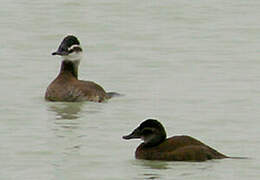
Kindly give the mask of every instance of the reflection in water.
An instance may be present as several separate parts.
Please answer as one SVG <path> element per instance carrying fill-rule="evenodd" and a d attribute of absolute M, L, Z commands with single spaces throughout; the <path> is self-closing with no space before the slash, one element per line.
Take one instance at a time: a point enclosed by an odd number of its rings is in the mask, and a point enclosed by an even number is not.
<path fill-rule="evenodd" d="M 48 111 L 54 112 L 54 115 L 56 120 L 52 121 L 52 130 L 53 138 L 52 140 L 53 144 L 52 144 L 55 151 L 59 152 L 60 156 L 56 158 L 54 162 L 52 163 L 56 170 L 61 170 L 67 168 L 67 164 L 73 163 L 73 158 L 78 157 L 82 144 L 82 139 L 85 136 L 80 129 L 81 125 L 81 121 L 78 119 L 81 117 L 81 113 L 84 103 L 82 102 L 78 103 L 78 102 L 73 103 L 63 102 L 52 102 L 48 104 Z"/>
<path fill-rule="evenodd" d="M 55 112 L 57 114 L 56 117 L 57 120 L 62 119 L 66 119 L 70 120 L 79 118 L 79 112 L 80 112 L 83 105 L 83 103 L 55 103 L 50 105 L 48 110 L 51 111 Z"/>
<path fill-rule="evenodd" d="M 88 102 L 90 103 L 82 102 L 49 102 L 48 105 L 48 111 L 51 111 L 56 113 L 56 119 L 59 120 L 64 119 L 62 120 L 67 120 L 78 119 L 80 116 L 81 111 L 83 106 L 87 105 L 86 109 L 85 107 L 83 111 L 89 114 L 92 114 L 100 112 L 104 104 L 100 103 L 96 103 Z"/>
<path fill-rule="evenodd" d="M 174 172 L 176 176 L 182 177 L 187 176 L 193 176 L 198 174 L 198 172 L 201 173 L 210 172 L 214 166 L 220 162 L 221 161 L 213 161 L 215 160 L 204 162 L 192 162 L 172 161 L 158 161 L 140 160 L 136 160 L 131 163 L 135 165 L 135 166 L 139 166 L 138 169 L 142 169 L 142 171 L 139 175 L 144 179 L 164 179 L 164 175 L 167 174 L 168 171 L 173 172 Z M 188 171 L 183 171 L 183 170 L 191 169 Z M 163 174 L 162 171 L 166 171 Z"/>
<path fill-rule="evenodd" d="M 70 147 L 65 148 L 64 153 L 64 154 L 69 155 L 73 154 L 74 153 L 78 153 L 81 147 L 81 144 L 77 145 L 74 145 Z"/>
<path fill-rule="evenodd" d="M 143 174 L 145 179 L 149 180 L 153 179 L 151 180 L 156 179 L 160 179 L 160 175 L 158 174 L 154 174 L 156 173 L 152 174 Z"/>
<path fill-rule="evenodd" d="M 169 163 L 165 161 L 157 161 L 141 160 L 136 160 L 132 162 L 135 166 L 141 166 L 141 168 L 149 171 L 149 172 L 145 173 L 144 172 L 141 176 L 145 179 L 161 179 L 161 173 L 155 173 L 158 172 L 153 170 L 165 170 L 170 168 L 168 167 Z"/>
<path fill-rule="evenodd" d="M 147 169 L 161 169 L 159 170 L 165 169 L 169 169 L 169 162 L 165 161 L 158 161 L 142 160 L 137 160 L 134 162 L 132 162 L 136 165 L 145 167 Z"/>

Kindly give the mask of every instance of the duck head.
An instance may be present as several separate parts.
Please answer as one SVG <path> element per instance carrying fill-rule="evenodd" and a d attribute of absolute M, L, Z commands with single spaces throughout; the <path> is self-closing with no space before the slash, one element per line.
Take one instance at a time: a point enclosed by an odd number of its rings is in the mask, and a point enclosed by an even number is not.
<path fill-rule="evenodd" d="M 81 48 L 79 40 L 76 37 L 72 35 L 69 35 L 65 37 L 59 46 L 57 51 L 53 52 L 52 55 L 57 55 L 61 56 L 63 60 L 72 61 L 72 62 L 76 61 L 80 61 L 82 57 L 83 53 L 82 46 Z"/>
<path fill-rule="evenodd" d="M 164 128 L 160 122 L 154 119 L 148 119 L 143 122 L 135 129 L 133 131 L 131 134 L 124 136 L 123 135 L 123 139 L 129 140 L 130 139 L 141 139 L 144 141 L 144 145 L 147 147 L 155 146 L 163 142 L 166 138 L 166 132 Z"/>

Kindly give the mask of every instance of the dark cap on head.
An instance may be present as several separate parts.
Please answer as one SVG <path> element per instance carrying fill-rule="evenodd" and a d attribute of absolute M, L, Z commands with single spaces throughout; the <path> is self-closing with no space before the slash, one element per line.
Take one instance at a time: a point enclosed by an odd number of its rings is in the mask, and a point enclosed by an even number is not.
<path fill-rule="evenodd" d="M 160 122 L 154 119 L 148 119 L 143 122 L 131 133 L 129 135 L 123 136 L 123 139 L 127 139 L 143 138 L 145 142 L 146 136 L 147 137 L 150 136 L 150 138 L 152 134 L 155 135 L 154 137 L 149 139 L 149 141 L 146 141 L 146 145 L 154 145 L 159 143 L 163 141 L 166 137 L 166 133 L 164 128 Z"/>
<path fill-rule="evenodd" d="M 80 45 L 80 43 L 78 39 L 74 36 L 73 35 L 69 35 L 65 37 L 61 43 L 57 51 L 52 53 L 52 55 L 59 55 L 64 56 L 62 55 L 67 55 L 71 52 L 69 52 L 69 48 L 73 46 L 74 45 Z"/>
<path fill-rule="evenodd" d="M 152 119 L 149 119 L 145 120 L 145 121 L 141 123 L 139 127 L 142 129 L 146 127 L 152 127 L 163 128 L 164 129 L 162 125 L 158 120 Z"/>

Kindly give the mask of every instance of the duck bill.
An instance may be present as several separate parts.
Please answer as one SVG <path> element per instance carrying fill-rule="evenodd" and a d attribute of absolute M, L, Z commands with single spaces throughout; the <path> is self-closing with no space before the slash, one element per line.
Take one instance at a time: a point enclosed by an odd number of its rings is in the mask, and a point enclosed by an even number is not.
<path fill-rule="evenodd" d="M 53 52 L 52 55 L 58 55 L 63 56 L 68 55 L 68 53 L 63 51 L 55 51 L 57 52 Z"/>
<path fill-rule="evenodd" d="M 67 45 L 63 42 L 62 42 L 58 48 L 57 51 L 53 52 L 52 55 L 56 55 L 65 56 L 69 54 Z"/>
<path fill-rule="evenodd" d="M 138 127 L 137 129 L 136 129 L 130 134 L 122 137 L 122 138 L 127 140 L 132 139 L 136 139 L 141 138 L 141 134 L 140 136 L 141 133 Z"/>

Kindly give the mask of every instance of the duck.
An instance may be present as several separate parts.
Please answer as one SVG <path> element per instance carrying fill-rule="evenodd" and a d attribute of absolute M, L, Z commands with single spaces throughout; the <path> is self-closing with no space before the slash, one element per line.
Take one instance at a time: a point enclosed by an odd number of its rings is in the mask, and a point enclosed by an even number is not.
<path fill-rule="evenodd" d="M 140 124 L 137 128 L 133 130 L 133 132 L 128 135 L 121 137 L 126 140 L 133 139 L 141 139 L 144 141 L 137 148 L 135 152 L 135 159 L 151 160 L 172 161 L 194 161 L 199 162 L 208 160 L 217 159 L 230 158 L 229 157 L 221 153 L 198 140 L 190 136 L 185 135 L 175 136 L 168 138 L 167 137 L 165 129 L 159 121 L 155 119 L 147 119 Z"/>
<path fill-rule="evenodd" d="M 118 96 L 119 94 L 115 92 L 106 92 L 103 87 L 92 81 L 86 81 L 78 79 L 78 70 L 80 62 L 83 56 L 83 50 L 77 37 L 73 35 L 67 35 L 62 41 L 59 46 L 57 51 L 53 52 L 52 55 L 56 55 L 60 56 L 62 60 L 60 69 L 59 73 L 55 79 L 51 82 L 47 89 L 45 93 L 45 99 L 48 101 L 76 102 L 83 101 L 103 102 L 115 96 Z"/>

